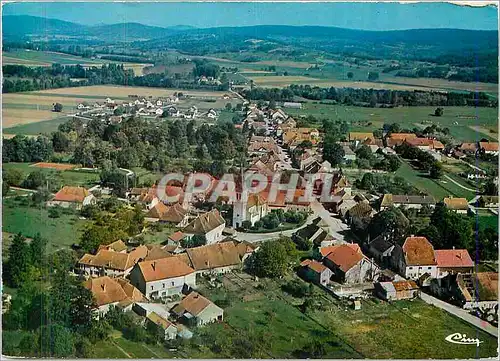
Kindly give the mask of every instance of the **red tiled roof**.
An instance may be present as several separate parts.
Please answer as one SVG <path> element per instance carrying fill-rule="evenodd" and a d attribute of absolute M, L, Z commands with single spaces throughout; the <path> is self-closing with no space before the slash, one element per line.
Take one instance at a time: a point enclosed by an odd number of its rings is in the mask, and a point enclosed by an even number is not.
<path fill-rule="evenodd" d="M 473 267 L 474 263 L 471 258 L 467 250 L 463 249 L 456 250 L 437 250 L 434 252 L 436 260 L 438 267 L 448 268 L 449 267 Z"/>
<path fill-rule="evenodd" d="M 479 144 L 481 148 L 482 148 L 486 151 L 498 151 L 499 149 L 498 142 L 480 142 Z"/>
<path fill-rule="evenodd" d="M 321 263 L 317 261 L 313 260 L 303 260 L 305 261 L 301 262 L 301 266 L 307 267 L 317 273 L 320 273 L 327 269 L 327 267 Z"/>
<path fill-rule="evenodd" d="M 429 265 L 436 265 L 436 260 L 434 255 L 434 251 L 433 247 L 426 237 L 407 237 L 404 243 L 403 247 L 403 251 L 405 255 L 406 264 L 410 266 Z"/>
<path fill-rule="evenodd" d="M 56 193 L 53 199 L 54 201 L 58 201 L 73 202 L 83 203 L 84 199 L 91 193 L 87 189 L 80 187 L 65 186 Z"/>
<path fill-rule="evenodd" d="M 349 270 L 357 264 L 363 259 L 363 254 L 354 250 L 353 248 L 348 245 L 339 245 L 334 251 L 330 252 L 326 258 L 339 267 L 343 272 L 347 272 Z"/>
<path fill-rule="evenodd" d="M 332 246 L 322 247 L 318 249 L 323 257 L 327 256 L 327 255 L 336 250 L 339 246 L 340 245 L 334 245 Z M 353 250 L 357 252 L 362 253 L 360 248 L 358 244 L 353 243 L 351 244 L 346 244 L 347 246 L 352 248 Z"/>

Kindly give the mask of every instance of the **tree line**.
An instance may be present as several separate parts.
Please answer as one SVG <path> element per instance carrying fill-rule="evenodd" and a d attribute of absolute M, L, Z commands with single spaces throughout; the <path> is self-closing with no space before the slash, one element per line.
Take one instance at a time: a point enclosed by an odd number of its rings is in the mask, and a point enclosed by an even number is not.
<path fill-rule="evenodd" d="M 283 89 L 275 88 L 253 88 L 249 90 L 242 90 L 241 93 L 245 98 L 252 100 L 263 100 L 288 101 L 293 100 L 294 96 L 298 96 L 312 100 L 329 100 L 335 103 L 349 105 L 366 105 L 374 107 L 379 105 L 388 106 L 468 106 L 494 107 L 498 106 L 498 100 L 490 98 L 487 94 L 480 92 L 476 93 L 472 92 L 465 93 L 449 92 L 425 91 L 416 90 L 412 91 L 339 88 L 332 87 L 328 88 L 306 85 L 291 85 Z"/>

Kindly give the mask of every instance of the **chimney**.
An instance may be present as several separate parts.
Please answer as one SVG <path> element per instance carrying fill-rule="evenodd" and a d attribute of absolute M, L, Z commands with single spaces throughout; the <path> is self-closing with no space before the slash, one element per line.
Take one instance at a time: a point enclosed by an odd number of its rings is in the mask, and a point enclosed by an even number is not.
<path fill-rule="evenodd" d="M 155 266 L 156 262 L 154 262 L 151 264 L 153 271 L 155 271 Z"/>
<path fill-rule="evenodd" d="M 103 283 L 102 282 L 101 287 L 102 291 L 105 291 L 105 284 Z"/>

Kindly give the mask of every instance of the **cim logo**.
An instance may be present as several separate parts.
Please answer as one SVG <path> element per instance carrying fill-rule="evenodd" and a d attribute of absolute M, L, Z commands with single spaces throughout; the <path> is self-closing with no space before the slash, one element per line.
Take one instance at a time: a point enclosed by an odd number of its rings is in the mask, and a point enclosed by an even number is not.
<path fill-rule="evenodd" d="M 482 343 L 483 342 L 478 339 L 468 338 L 466 334 L 456 333 L 448 335 L 445 339 L 445 340 L 451 343 L 458 344 L 467 345 L 471 345 L 475 344 L 478 348 L 480 343 Z"/>

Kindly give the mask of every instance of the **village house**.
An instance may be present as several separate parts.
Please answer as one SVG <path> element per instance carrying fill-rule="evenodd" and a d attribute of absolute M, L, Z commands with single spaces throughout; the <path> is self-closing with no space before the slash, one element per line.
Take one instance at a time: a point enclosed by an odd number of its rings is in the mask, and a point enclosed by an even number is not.
<path fill-rule="evenodd" d="M 149 261 L 140 262 L 134 267 L 130 273 L 130 280 L 132 284 L 145 294 L 148 299 L 158 299 L 181 293 L 186 286 L 188 288 L 196 286 L 196 279 L 195 270 L 188 265 L 181 256 L 172 256 L 165 258 Z"/>
<path fill-rule="evenodd" d="M 246 255 L 247 249 L 239 248 L 234 241 L 226 241 L 218 243 L 196 247 L 186 249 L 186 253 L 188 256 L 192 266 L 197 273 L 202 274 L 210 273 L 221 274 L 226 273 L 241 266 L 242 260 Z"/>
<path fill-rule="evenodd" d="M 177 328 L 173 323 L 162 317 L 155 312 L 152 312 L 146 316 L 148 322 L 150 322 L 156 325 L 161 329 L 164 336 L 164 340 L 172 340 L 176 338 L 178 332 Z"/>
<path fill-rule="evenodd" d="M 90 290 L 96 302 L 97 312 L 100 317 L 106 314 L 112 306 L 119 307 L 125 311 L 131 310 L 132 307 L 135 302 L 142 302 L 146 301 L 143 294 L 126 280 L 122 278 L 111 278 L 107 276 L 96 278 L 91 278 L 83 283 L 84 287 Z"/>
<path fill-rule="evenodd" d="M 198 293 L 193 291 L 189 294 L 177 305 L 171 310 L 172 314 L 189 325 L 196 326 L 201 326 L 215 322 L 222 322 L 224 311 L 212 302 Z"/>
<path fill-rule="evenodd" d="M 131 201 L 140 203 L 144 205 L 148 210 L 154 207 L 159 202 L 159 198 L 157 196 L 157 190 L 155 186 L 150 188 L 132 188 L 125 196 Z"/>
<path fill-rule="evenodd" d="M 432 196 L 424 195 L 402 195 L 384 194 L 381 203 L 380 210 L 382 211 L 393 206 L 398 207 L 405 206 L 406 208 L 421 209 L 425 205 L 434 208 L 436 204 L 435 200 Z"/>
<path fill-rule="evenodd" d="M 98 247 L 98 251 L 103 250 L 113 251 L 115 252 L 122 253 L 126 253 L 128 248 L 125 243 L 121 240 L 117 240 L 117 241 L 111 243 L 107 245 L 101 245 Z"/>
<path fill-rule="evenodd" d="M 369 234 L 367 240 L 365 244 L 366 253 L 376 261 L 380 265 L 385 268 L 386 267 L 393 269 L 398 269 L 398 265 L 397 261 L 402 258 L 402 250 L 401 246 L 395 243 L 391 242 L 389 235 L 384 233 L 372 239 L 371 240 Z"/>
<path fill-rule="evenodd" d="M 222 239 L 222 231 L 226 226 L 226 222 L 217 209 L 214 209 L 201 215 L 196 218 L 183 229 L 183 231 L 189 239 L 195 235 L 201 235 L 205 236 L 206 240 L 206 244 L 212 244 L 217 242 Z"/>
<path fill-rule="evenodd" d="M 303 142 L 308 141 L 312 143 L 313 145 L 317 143 L 319 139 L 319 135 L 320 135 L 318 130 L 314 128 L 295 128 L 286 131 L 283 135 L 283 144 L 287 146 L 295 146 Z"/>
<path fill-rule="evenodd" d="M 400 273 L 405 277 L 412 280 L 416 280 L 425 274 L 427 274 L 433 278 L 437 278 L 437 265 L 432 244 L 424 237 L 417 237 L 411 236 L 406 238 L 402 248 L 403 252 L 403 256 L 400 263 Z"/>
<path fill-rule="evenodd" d="M 270 117 L 273 121 L 278 122 L 280 119 L 280 123 L 281 122 L 286 119 L 287 119 L 287 114 L 281 109 L 276 109 L 271 112 Z"/>
<path fill-rule="evenodd" d="M 325 257 L 323 261 L 326 266 L 332 270 L 333 274 L 333 278 L 336 282 L 341 283 L 352 284 L 361 283 L 373 280 L 378 270 L 376 265 L 366 258 L 358 247 L 356 248 L 346 244 L 341 244 L 343 245 L 332 246 L 331 252 Z"/>
<path fill-rule="evenodd" d="M 298 230 L 292 235 L 292 239 L 300 238 L 304 240 L 308 240 L 312 242 L 314 246 L 319 247 L 324 247 L 332 244 L 333 238 L 329 233 L 329 226 L 323 221 L 321 217 L 317 217 L 309 224 L 303 227 Z"/>
<path fill-rule="evenodd" d="M 412 138 L 414 139 L 409 139 L 405 140 L 405 143 L 410 144 L 408 145 L 413 146 L 424 151 L 435 150 L 440 151 L 444 149 L 444 145 L 439 141 L 435 139 L 425 138 Z"/>
<path fill-rule="evenodd" d="M 136 263 L 143 259 L 147 256 L 148 250 L 146 246 L 140 245 L 129 252 L 115 251 L 112 249 L 100 248 L 95 255 L 89 254 L 84 254 L 77 263 L 76 268 L 76 272 L 87 277 L 91 277 L 110 276 L 115 277 L 128 275 Z"/>
<path fill-rule="evenodd" d="M 179 231 L 177 231 L 172 234 L 168 236 L 167 241 L 167 245 L 171 246 L 173 245 L 177 246 L 178 245 L 186 238 L 186 236 L 183 232 Z"/>
<path fill-rule="evenodd" d="M 469 206 L 468 202 L 466 198 L 462 198 L 446 197 L 448 198 L 444 198 L 443 202 L 447 208 L 458 213 L 463 214 L 467 214 L 469 207 Z"/>
<path fill-rule="evenodd" d="M 159 222 L 170 223 L 178 227 L 185 227 L 188 223 L 188 217 L 189 213 L 178 203 L 171 206 L 166 206 L 163 202 L 159 202 L 152 208 L 148 212 L 146 216 L 146 220 L 154 222 L 159 221 Z"/>
<path fill-rule="evenodd" d="M 59 190 L 51 200 L 46 203 L 48 207 L 56 206 L 60 206 L 66 208 L 73 207 L 80 210 L 84 206 L 91 205 L 96 203 L 96 199 L 93 194 L 83 187 L 65 186 Z"/>
<path fill-rule="evenodd" d="M 305 259 L 307 260 L 302 261 L 300 265 L 302 266 L 301 272 L 304 279 L 315 283 L 320 285 L 325 286 L 329 283 L 331 278 L 333 274 L 331 270 L 327 267 L 321 263 L 315 260 Z"/>
<path fill-rule="evenodd" d="M 207 112 L 206 116 L 211 119 L 216 119 L 218 118 L 218 114 L 216 110 L 212 108 Z"/>
<path fill-rule="evenodd" d="M 370 205 L 368 201 L 365 200 L 357 203 L 357 204 L 348 210 L 344 218 L 347 224 L 348 224 L 353 228 L 361 230 L 365 229 L 369 224 L 371 219 L 376 212 Z"/>
<path fill-rule="evenodd" d="M 374 284 L 375 294 L 384 300 L 389 301 L 395 301 L 399 300 L 412 299 L 417 297 L 419 293 L 419 289 L 417 285 L 414 281 L 409 281 L 403 280 L 405 281 L 381 282 Z"/>
<path fill-rule="evenodd" d="M 375 140 L 375 136 L 374 138 L 373 133 L 367 132 L 350 132 L 349 135 L 349 142 L 362 142 L 366 140 L 376 141 Z"/>
<path fill-rule="evenodd" d="M 453 249 L 449 250 L 434 250 L 435 257 L 437 264 L 437 277 L 443 277 L 449 274 L 468 273 L 473 273 L 474 264 L 467 250 L 463 249 Z"/>
<path fill-rule="evenodd" d="M 479 151 L 486 154 L 494 155 L 498 155 L 499 153 L 499 151 L 498 142 L 479 142 Z"/>
<path fill-rule="evenodd" d="M 459 148 L 460 151 L 467 154 L 475 153 L 477 151 L 478 147 L 477 148 L 477 143 L 462 143 Z"/>
<path fill-rule="evenodd" d="M 344 152 L 343 161 L 349 164 L 355 162 L 357 158 L 355 152 L 348 146 L 343 146 L 342 148 Z"/>

